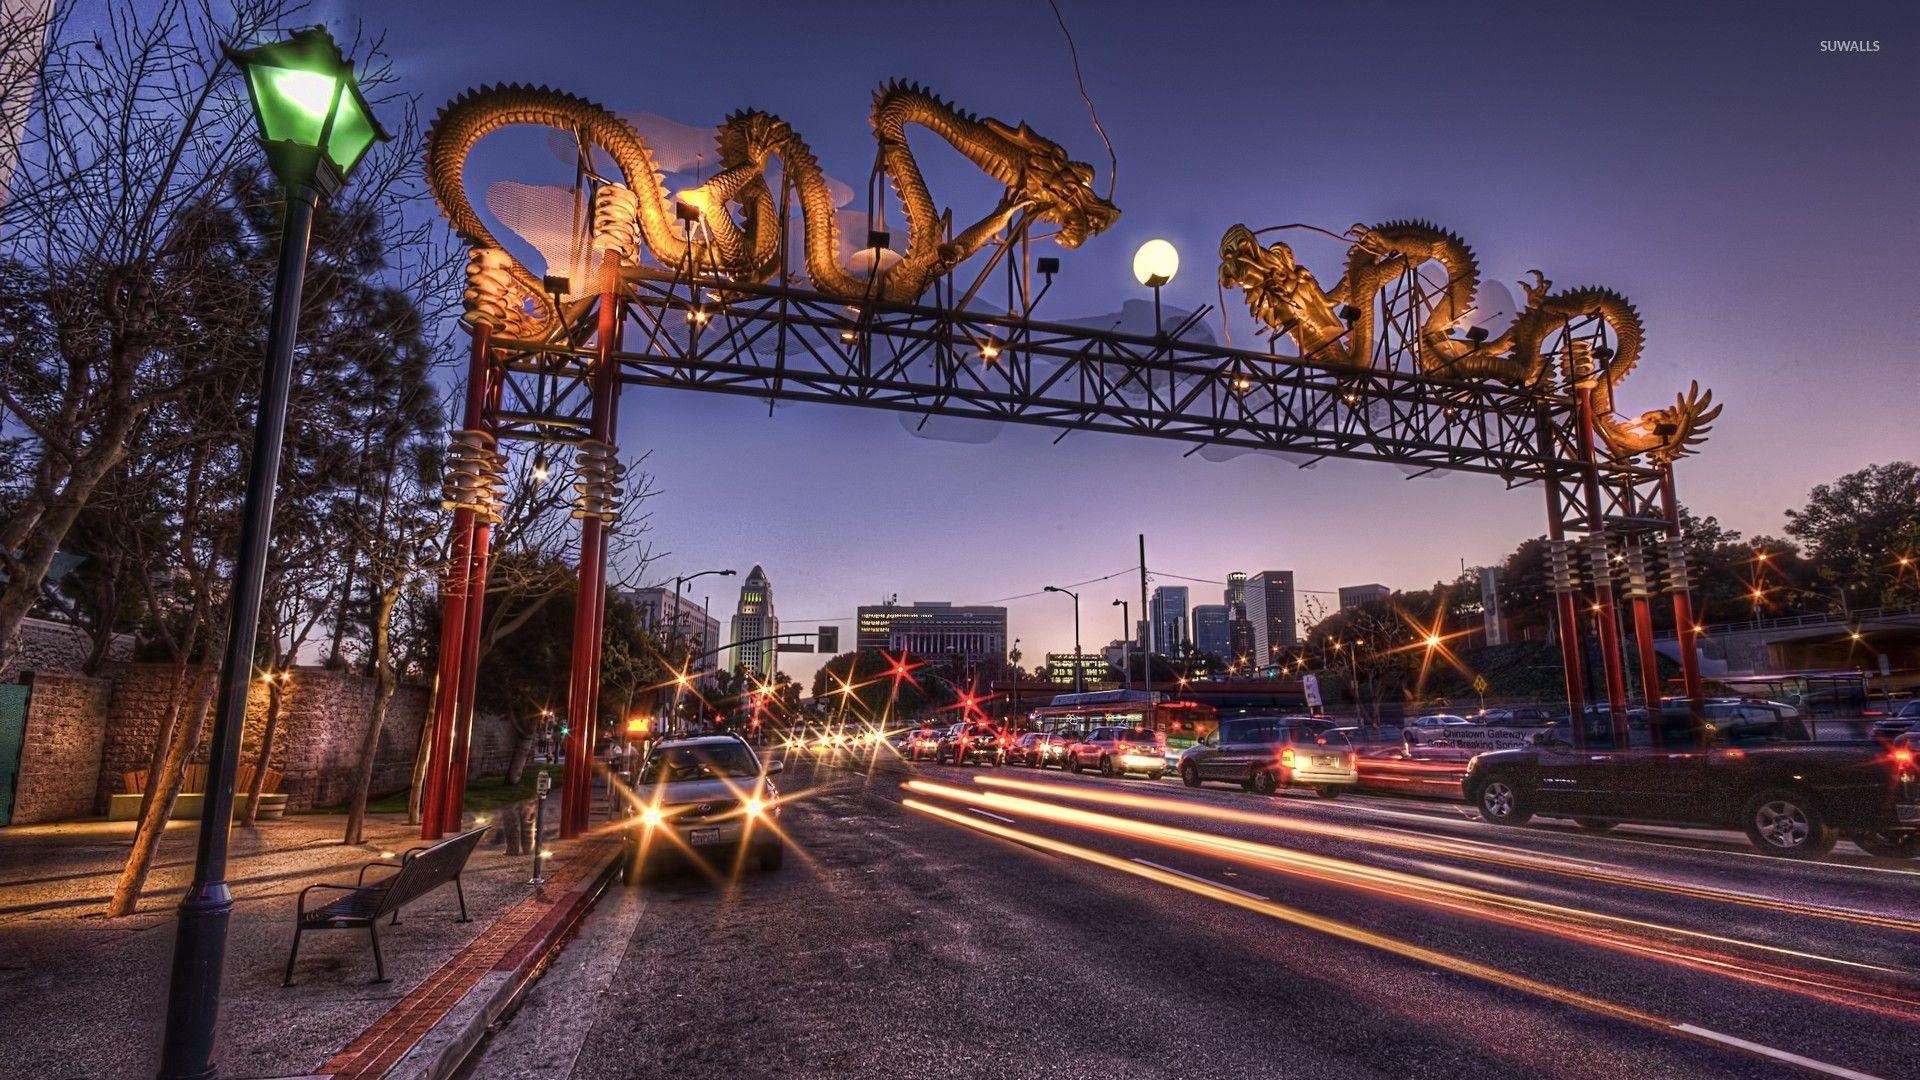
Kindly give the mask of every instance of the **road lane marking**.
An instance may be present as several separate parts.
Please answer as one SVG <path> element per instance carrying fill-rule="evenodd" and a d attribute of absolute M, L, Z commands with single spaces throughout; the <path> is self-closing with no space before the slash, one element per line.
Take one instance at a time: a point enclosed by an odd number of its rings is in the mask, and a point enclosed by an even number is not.
<path fill-rule="evenodd" d="M 1874 1075 L 1835 1065 L 1690 1024 L 1675 1024 L 1674 1029 L 1710 1041 L 1720 1043 L 1827 1075 L 1845 1078 L 1849 1080 L 1881 1080 Z"/>
<path fill-rule="evenodd" d="M 1263 896 L 1155 862 L 1135 857 L 1133 862 L 1216 888 L 1223 889 L 1249 899 L 1263 902 L 1268 901 L 1269 897 Z"/>
<path fill-rule="evenodd" d="M 1016 819 L 1004 816 L 975 807 L 967 807 L 971 812 L 1009 824 L 1017 824 Z"/>
<path fill-rule="evenodd" d="M 1263 899 L 1214 881 L 1136 859 L 1129 861 L 1095 849 L 1026 832 L 977 823 L 947 808 L 909 798 L 903 803 L 907 808 L 1008 839 L 1151 880 L 1353 943 L 1370 947 L 1510 990 L 1516 990 L 1589 1012 L 1660 1031 L 1666 1031 L 1849 1080 L 1882 1080 L 1874 1075 L 1829 1064 L 1688 1024 L 1678 1023 L 1634 1007 L 1591 996 L 1583 992 L 1494 967 L 1428 947 Z"/>

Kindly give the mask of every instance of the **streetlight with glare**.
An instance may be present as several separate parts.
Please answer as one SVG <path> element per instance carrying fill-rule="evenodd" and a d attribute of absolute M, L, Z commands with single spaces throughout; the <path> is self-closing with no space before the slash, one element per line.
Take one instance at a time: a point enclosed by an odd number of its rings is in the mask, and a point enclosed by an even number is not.
<path fill-rule="evenodd" d="M 283 41 L 244 50 L 227 47 L 224 54 L 245 76 L 264 152 L 286 195 L 280 249 L 238 547 L 233 568 L 229 622 L 210 744 L 210 775 L 198 830 L 194 879 L 179 906 L 159 1075 L 164 1078 L 210 1078 L 232 897 L 226 878 L 229 825 L 267 562 L 301 298 L 314 214 L 320 200 L 337 194 L 375 143 L 389 137 L 373 116 L 349 64 L 326 29 L 313 26 Z"/>
<path fill-rule="evenodd" d="M 1161 289 L 1172 280 L 1178 271 L 1179 261 L 1177 249 L 1166 239 L 1155 238 L 1147 241 L 1138 248 L 1133 259 L 1133 273 L 1140 285 L 1152 288 L 1154 295 L 1156 337 L 1163 333 L 1161 315 Z"/>
<path fill-rule="evenodd" d="M 1072 598 L 1074 610 L 1074 655 L 1075 687 L 1076 693 L 1084 693 L 1084 667 L 1080 633 L 1080 625 L 1079 594 L 1070 590 L 1049 585 L 1044 587 L 1045 592 L 1065 594 Z"/>

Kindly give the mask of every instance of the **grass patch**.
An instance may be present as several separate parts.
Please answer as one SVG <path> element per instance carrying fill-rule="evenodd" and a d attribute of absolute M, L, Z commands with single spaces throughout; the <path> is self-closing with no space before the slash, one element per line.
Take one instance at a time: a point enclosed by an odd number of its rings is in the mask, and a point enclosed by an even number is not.
<path fill-rule="evenodd" d="M 564 765 L 531 765 L 526 769 L 521 784 L 508 785 L 504 774 L 480 776 L 470 780 L 466 788 L 464 805 L 467 812 L 488 813 L 500 807 L 536 797 L 537 779 L 541 771 L 549 772 L 553 780 L 548 799 L 555 800 L 563 785 Z M 368 813 L 405 814 L 410 792 L 402 790 L 369 801 Z M 343 805 L 313 809 L 302 813 L 336 814 L 344 813 L 349 809 Z"/>

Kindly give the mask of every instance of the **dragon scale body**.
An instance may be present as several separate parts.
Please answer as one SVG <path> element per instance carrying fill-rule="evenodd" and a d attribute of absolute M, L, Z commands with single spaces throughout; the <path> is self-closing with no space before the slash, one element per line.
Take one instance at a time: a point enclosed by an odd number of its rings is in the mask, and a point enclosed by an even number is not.
<path fill-rule="evenodd" d="M 658 263 L 764 282 L 779 271 L 780 213 L 765 178 L 769 162 L 778 157 L 801 209 L 804 269 L 817 290 L 839 298 L 907 302 L 920 298 L 936 279 L 984 247 L 1021 211 L 1060 227 L 1055 241 L 1071 248 L 1113 224 L 1119 211 L 1091 190 L 1092 169 L 1022 124 L 1017 128 L 962 112 L 919 86 L 892 83 L 876 91 L 871 121 L 879 144 L 879 163 L 892 185 L 907 223 L 907 248 L 893 265 L 874 268 L 874 281 L 841 265 L 833 195 L 814 153 L 783 119 L 755 109 L 734 113 L 717 132 L 720 171 L 693 190 L 671 193 L 647 143 L 627 122 L 599 105 L 546 87 L 502 85 L 466 92 L 441 111 L 428 134 L 427 165 L 435 195 L 456 232 L 478 249 L 500 249 L 464 188 L 465 159 L 482 137 L 508 126 L 527 125 L 551 127 L 608 153 L 633 196 L 632 211 L 640 240 Z M 906 140 L 906 129 L 916 124 L 937 136 L 1008 189 L 993 211 L 951 238 Z M 532 333 L 552 333 L 559 322 L 533 273 L 514 261 L 509 269 L 515 302 L 525 307 Z M 691 206 L 704 229 L 682 234 L 676 202 Z"/>

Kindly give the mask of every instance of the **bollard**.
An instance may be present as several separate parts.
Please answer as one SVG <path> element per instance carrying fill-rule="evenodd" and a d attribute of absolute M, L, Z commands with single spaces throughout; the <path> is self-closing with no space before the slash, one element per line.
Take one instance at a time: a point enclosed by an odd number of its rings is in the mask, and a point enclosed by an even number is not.
<path fill-rule="evenodd" d="M 528 883 L 534 885 L 543 884 L 546 880 L 543 875 L 543 858 L 544 805 L 551 786 L 551 777 L 549 772 L 542 770 L 536 779 L 536 799 L 533 819 L 534 823 L 532 848 L 533 852 L 533 875 Z"/>

